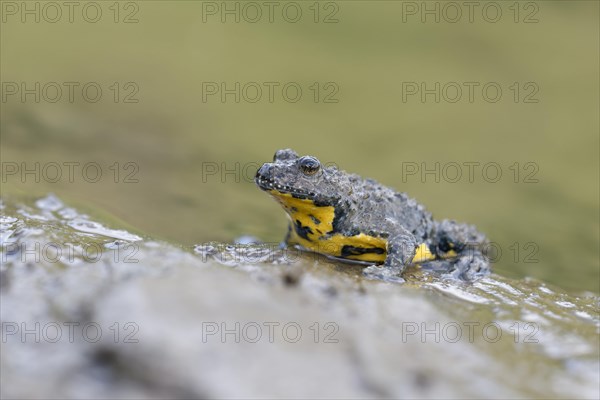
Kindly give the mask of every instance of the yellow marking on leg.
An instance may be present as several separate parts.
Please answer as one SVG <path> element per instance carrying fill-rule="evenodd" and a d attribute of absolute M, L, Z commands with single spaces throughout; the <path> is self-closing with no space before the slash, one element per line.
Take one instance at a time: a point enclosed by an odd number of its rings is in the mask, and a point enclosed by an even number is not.
<path fill-rule="evenodd" d="M 416 253 L 412 261 L 413 265 L 414 264 L 425 261 L 430 261 L 435 259 L 435 257 L 431 252 L 427 244 L 423 243 L 416 249 Z"/>
<path fill-rule="evenodd" d="M 443 258 L 451 258 L 456 257 L 459 255 L 453 250 L 449 250 L 449 251 L 445 253 L 442 257 Z"/>

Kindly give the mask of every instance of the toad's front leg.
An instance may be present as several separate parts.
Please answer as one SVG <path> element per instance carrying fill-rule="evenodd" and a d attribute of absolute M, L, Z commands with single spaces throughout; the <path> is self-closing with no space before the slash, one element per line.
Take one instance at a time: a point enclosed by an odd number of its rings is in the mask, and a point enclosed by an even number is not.
<path fill-rule="evenodd" d="M 385 267 L 390 267 L 396 269 L 401 273 L 407 266 L 411 264 L 414 258 L 419 244 L 413 234 L 402 227 L 398 227 L 398 231 L 388 237 L 387 248 L 387 255 L 384 264 Z"/>

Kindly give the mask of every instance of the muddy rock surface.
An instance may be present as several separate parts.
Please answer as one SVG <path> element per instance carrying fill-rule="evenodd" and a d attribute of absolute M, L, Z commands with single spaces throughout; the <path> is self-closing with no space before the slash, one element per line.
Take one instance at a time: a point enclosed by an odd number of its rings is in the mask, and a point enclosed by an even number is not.
<path fill-rule="evenodd" d="M 202 243 L 192 249 L 165 243 L 95 220 L 51 195 L 33 200 L 2 198 L 0 226 L 1 251 L 0 288 L 2 335 L 1 372 L 2 398 L 508 398 L 600 398 L 599 296 L 589 293 L 568 294 L 555 287 L 530 279 L 514 281 L 496 275 L 468 284 L 445 280 L 418 269 L 408 271 L 401 283 L 366 278 L 358 266 L 335 263 L 320 257 L 259 244 Z"/>

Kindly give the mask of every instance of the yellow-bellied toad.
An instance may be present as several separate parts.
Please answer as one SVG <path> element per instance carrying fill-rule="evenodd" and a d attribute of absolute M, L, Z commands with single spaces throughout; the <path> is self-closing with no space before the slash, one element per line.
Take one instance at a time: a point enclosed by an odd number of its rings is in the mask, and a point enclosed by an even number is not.
<path fill-rule="evenodd" d="M 255 182 L 263 190 L 269 193 L 283 206 L 290 220 L 289 230 L 285 240 L 287 245 L 298 245 L 311 251 L 346 260 L 383 265 L 401 273 L 408 265 L 429 262 L 438 262 L 446 272 L 458 278 L 469 280 L 488 274 L 490 269 L 488 260 L 482 252 L 487 239 L 472 226 L 458 223 L 450 220 L 434 221 L 424 207 L 403 193 L 399 193 L 372 180 L 339 170 L 335 167 L 323 167 L 317 158 L 310 156 L 299 157 L 293 150 L 285 149 L 275 152 L 273 163 L 265 163 L 257 172 Z"/>

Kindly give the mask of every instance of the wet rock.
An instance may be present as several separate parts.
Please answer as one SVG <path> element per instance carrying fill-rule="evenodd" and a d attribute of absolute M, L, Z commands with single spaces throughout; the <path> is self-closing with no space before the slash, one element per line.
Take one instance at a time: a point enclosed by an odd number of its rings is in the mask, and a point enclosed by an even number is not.
<path fill-rule="evenodd" d="M 4 198 L 0 228 L 2 242 L 1 291 L 2 351 L 0 355 L 3 398 L 280 398 L 416 398 L 599 397 L 599 298 L 593 294 L 570 295 L 535 280 L 514 281 L 493 275 L 470 285 L 445 280 L 417 269 L 405 274 L 403 283 L 364 278 L 359 268 L 259 244 L 204 244 L 188 250 L 144 239 L 117 227 L 109 227 L 63 205 L 59 198 L 49 197 L 30 203 Z"/>

